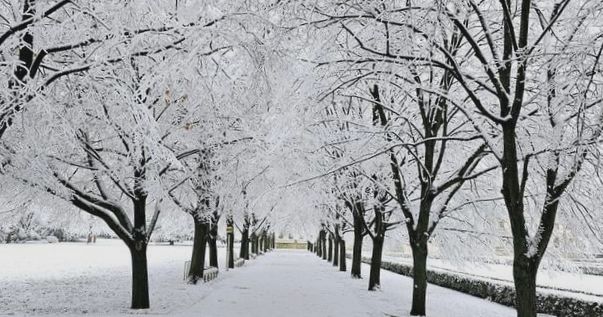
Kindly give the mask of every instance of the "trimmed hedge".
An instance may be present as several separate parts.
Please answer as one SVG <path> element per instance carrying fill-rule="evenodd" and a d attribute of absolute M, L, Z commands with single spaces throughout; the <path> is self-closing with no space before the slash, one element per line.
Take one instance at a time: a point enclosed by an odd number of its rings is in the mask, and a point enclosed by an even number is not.
<path fill-rule="evenodd" d="M 427 279 L 429 283 L 451 289 L 494 302 L 508 306 L 514 307 L 514 300 L 515 296 L 514 287 L 511 285 L 467 277 L 439 271 L 428 270 Z M 553 315 L 559 317 L 566 317 L 603 316 L 603 303 L 591 301 L 556 294 L 541 292 L 537 293 L 538 302 L 537 306 L 539 313 L 543 313 Z M 412 266 L 399 263 L 395 263 L 383 261 L 381 267 L 392 272 L 407 276 L 412 277 Z M 370 264 L 370 258 L 363 257 L 362 262 Z"/>

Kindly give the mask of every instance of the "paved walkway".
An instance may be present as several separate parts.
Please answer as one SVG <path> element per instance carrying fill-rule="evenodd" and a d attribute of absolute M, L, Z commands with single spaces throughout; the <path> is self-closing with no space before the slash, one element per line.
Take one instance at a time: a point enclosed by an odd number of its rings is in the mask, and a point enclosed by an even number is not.
<path fill-rule="evenodd" d="M 246 316 L 310 317 L 327 316 L 408 316 L 410 305 L 412 281 L 405 277 L 385 271 L 382 272 L 382 290 L 375 292 L 366 291 L 368 279 L 351 279 L 348 272 L 340 272 L 329 263 L 306 251 L 283 251 L 271 252 L 247 263 L 241 268 L 224 273 L 218 280 L 211 282 L 211 292 L 183 314 L 215 317 Z M 430 285 L 428 289 L 428 317 L 478 316 L 499 317 L 515 316 L 514 310 L 494 303 L 453 291 Z M 368 265 L 363 265 L 363 274 L 368 275 Z"/>

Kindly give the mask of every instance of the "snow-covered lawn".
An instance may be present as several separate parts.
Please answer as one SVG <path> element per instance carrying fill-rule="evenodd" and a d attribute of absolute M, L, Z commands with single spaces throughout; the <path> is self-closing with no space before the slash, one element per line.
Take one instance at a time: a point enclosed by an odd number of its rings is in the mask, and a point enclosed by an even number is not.
<path fill-rule="evenodd" d="M 75 243 L 0 245 L 0 315 L 13 314 L 19 316 L 44 315 L 73 315 L 118 316 L 133 314 L 144 314 L 178 316 L 288 316 L 408 316 L 412 294 L 412 281 L 408 278 L 386 271 L 382 271 L 382 291 L 367 292 L 367 279 L 358 280 L 349 278 L 349 272 L 340 272 L 330 264 L 305 251 L 274 251 L 247 263 L 241 268 L 220 273 L 218 279 L 206 284 L 188 285 L 183 282 L 183 263 L 190 257 L 190 245 L 151 245 L 148 250 L 151 300 L 151 309 L 147 311 L 132 311 L 128 309 L 130 298 L 130 266 L 128 250 L 118 241 L 101 241 L 96 244 Z M 516 316 L 513 309 L 450 290 L 431 285 L 428 289 L 428 312 L 430 317 L 480 316 L 497 317 Z M 369 268 L 365 265 L 363 271 L 366 276 Z M 224 262 L 223 251 L 219 259 Z"/>
<path fill-rule="evenodd" d="M 129 251 L 120 240 L 98 240 L 97 244 L 75 243 L 43 244 L 0 244 L 0 315 L 15 313 L 19 315 L 46 314 L 80 314 L 84 313 L 104 315 L 110 313 L 128 313 L 130 303 L 131 271 Z M 207 293 L 213 282 L 208 284 L 190 285 L 183 283 L 184 261 L 189 260 L 192 250 L 190 245 L 149 245 L 148 254 L 151 313 L 169 313 L 192 304 Z M 219 255 L 223 265 L 225 258 L 223 250 Z"/>
<path fill-rule="evenodd" d="M 537 281 L 540 291 L 549 292 L 553 292 L 567 296 L 586 299 L 592 301 L 603 301 L 603 276 L 558 271 L 544 270 L 539 271 L 537 277 Z M 457 264 L 441 259 L 428 259 L 428 269 L 437 270 L 484 279 L 490 279 L 509 284 L 513 284 L 512 271 L 512 266 L 508 265 L 479 263 L 465 264 Z M 398 263 L 403 263 L 412 266 L 412 259 L 390 254 L 383 257 L 383 260 Z M 363 255 L 370 257 L 370 254 L 366 253 Z"/>

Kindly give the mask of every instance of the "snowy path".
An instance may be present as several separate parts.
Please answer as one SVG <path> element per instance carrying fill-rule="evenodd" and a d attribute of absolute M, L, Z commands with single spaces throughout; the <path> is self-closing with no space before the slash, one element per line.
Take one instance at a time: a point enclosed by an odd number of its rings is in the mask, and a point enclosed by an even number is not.
<path fill-rule="evenodd" d="M 248 263 L 241 269 L 230 271 L 214 284 L 211 293 L 202 299 L 188 310 L 180 313 L 181 316 L 199 315 L 216 317 L 223 316 L 285 316 L 289 317 L 304 316 L 407 316 L 410 306 L 412 281 L 405 277 L 382 270 L 383 291 L 367 292 L 367 279 L 354 280 L 349 277 L 349 272 L 339 272 L 327 262 L 306 251 L 274 251 Z M 497 317 L 516 316 L 513 309 L 453 291 L 429 285 L 428 316 L 433 317 L 477 316 Z M 368 266 L 364 265 L 363 274 L 368 273 Z"/>

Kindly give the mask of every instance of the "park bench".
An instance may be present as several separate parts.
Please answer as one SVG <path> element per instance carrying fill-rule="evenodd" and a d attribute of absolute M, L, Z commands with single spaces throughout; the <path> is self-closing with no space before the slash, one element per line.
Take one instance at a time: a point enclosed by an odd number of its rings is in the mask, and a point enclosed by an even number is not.
<path fill-rule="evenodd" d="M 210 268 L 205 268 L 204 271 L 203 278 L 204 282 L 207 282 L 212 280 L 218 277 L 219 269 L 216 267 L 208 267 Z"/>
<path fill-rule="evenodd" d="M 245 259 L 243 258 L 239 258 L 234 261 L 234 267 L 242 267 L 244 265 L 245 261 Z"/>
<path fill-rule="evenodd" d="M 218 277 L 219 269 L 215 267 L 205 267 L 204 270 L 203 278 L 204 282 L 208 282 Z M 188 277 L 188 271 L 189 273 L 191 261 L 185 261 L 184 268 L 184 274 L 183 278 L 185 281 Z M 236 260 L 235 262 L 235 267 L 236 265 Z"/>

